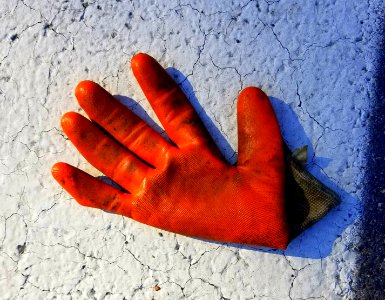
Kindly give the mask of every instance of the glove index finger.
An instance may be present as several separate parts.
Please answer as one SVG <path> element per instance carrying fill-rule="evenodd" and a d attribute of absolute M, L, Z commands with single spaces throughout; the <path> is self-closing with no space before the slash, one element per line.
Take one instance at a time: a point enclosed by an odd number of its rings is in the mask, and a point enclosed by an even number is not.
<path fill-rule="evenodd" d="M 133 57 L 131 64 L 133 72 L 141 88 L 172 141 L 181 148 L 185 145 L 196 144 L 205 144 L 209 143 L 214 144 L 207 130 L 204 126 L 195 110 L 179 86 L 160 64 L 153 58 L 147 54 L 139 53 Z"/>

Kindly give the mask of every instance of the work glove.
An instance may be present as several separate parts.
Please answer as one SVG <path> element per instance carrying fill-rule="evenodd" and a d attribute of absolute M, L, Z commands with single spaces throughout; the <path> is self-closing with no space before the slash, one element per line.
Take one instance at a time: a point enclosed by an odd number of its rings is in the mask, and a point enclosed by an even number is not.
<path fill-rule="evenodd" d="M 162 67 L 150 55 L 137 54 L 132 60 L 131 64 L 134 75 L 169 137 L 168 141 L 96 83 L 89 81 L 79 82 L 75 92 L 79 103 L 92 121 L 75 112 L 67 112 L 60 121 L 64 132 L 79 151 L 90 163 L 123 188 L 114 187 L 66 163 L 56 163 L 52 168 L 52 174 L 62 187 L 72 195 L 81 205 L 98 208 L 126 216 L 143 223 L 165 230 L 188 236 L 216 241 L 284 249 L 292 238 L 316 221 L 313 216 L 308 217 L 312 209 L 306 197 L 305 189 L 296 183 L 296 192 L 286 186 L 285 177 L 294 178 L 293 163 L 302 171 L 304 170 L 296 158 L 290 156 L 285 163 L 284 145 L 276 117 L 268 97 L 257 87 L 246 88 L 240 93 L 237 104 L 238 114 L 238 162 L 234 165 L 229 164 L 223 157 L 190 103 L 178 85 Z M 333 192 L 322 186 L 327 194 L 321 196 L 322 216 L 338 203 L 339 199 Z M 300 195 L 289 205 L 295 209 L 288 210 L 286 198 L 290 195 Z M 297 216 L 290 227 L 288 212 Z"/>

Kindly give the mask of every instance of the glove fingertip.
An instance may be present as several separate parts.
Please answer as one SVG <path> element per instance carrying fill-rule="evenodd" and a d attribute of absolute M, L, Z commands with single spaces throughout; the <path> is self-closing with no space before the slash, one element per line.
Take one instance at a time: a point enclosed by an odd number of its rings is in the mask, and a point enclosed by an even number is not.
<path fill-rule="evenodd" d="M 140 52 L 133 56 L 132 60 L 131 61 L 131 66 L 133 70 L 134 70 L 140 67 L 141 64 L 146 61 L 150 61 L 154 59 L 153 58 L 147 54 L 143 53 Z"/>
<path fill-rule="evenodd" d="M 51 169 L 51 173 L 55 180 L 65 189 L 68 184 L 68 183 L 67 179 L 70 178 L 74 168 L 68 164 L 63 162 L 58 162 L 53 165 Z"/>
<path fill-rule="evenodd" d="M 238 98 L 238 110 L 240 109 L 242 110 L 251 109 L 253 108 L 249 106 L 253 104 L 258 100 L 268 100 L 268 97 L 261 89 L 254 86 L 250 86 L 242 90 Z"/>
<path fill-rule="evenodd" d="M 70 111 L 72 112 L 67 112 L 62 115 L 61 120 L 61 125 L 64 131 L 66 131 L 66 129 L 68 129 L 74 126 L 74 123 L 78 117 L 78 114 L 75 112 Z"/>
<path fill-rule="evenodd" d="M 98 84 L 92 81 L 88 80 L 84 80 L 79 82 L 75 89 L 75 96 L 76 96 L 78 100 L 82 98 L 86 95 L 93 91 L 94 89 L 98 87 Z"/>
<path fill-rule="evenodd" d="M 58 180 L 62 172 L 62 170 L 65 166 L 66 164 L 62 162 L 58 162 L 54 164 L 51 168 L 51 173 L 53 177 L 57 180 Z"/>

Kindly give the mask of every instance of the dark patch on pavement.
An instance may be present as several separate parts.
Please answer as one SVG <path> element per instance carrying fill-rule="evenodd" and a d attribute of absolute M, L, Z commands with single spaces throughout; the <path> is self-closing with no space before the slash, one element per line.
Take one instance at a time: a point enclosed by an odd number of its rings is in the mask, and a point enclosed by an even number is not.
<path fill-rule="evenodd" d="M 357 245 L 356 249 L 359 255 L 358 262 L 358 271 L 354 293 L 355 299 L 385 299 L 385 19 L 383 16 L 381 22 L 380 34 L 382 41 L 378 48 L 378 60 L 376 63 L 375 83 L 376 87 L 375 94 L 375 102 L 373 106 L 369 121 L 369 142 L 366 157 L 367 171 L 365 175 L 364 185 L 365 187 L 363 203 L 363 214 L 360 226 L 360 240 Z"/>

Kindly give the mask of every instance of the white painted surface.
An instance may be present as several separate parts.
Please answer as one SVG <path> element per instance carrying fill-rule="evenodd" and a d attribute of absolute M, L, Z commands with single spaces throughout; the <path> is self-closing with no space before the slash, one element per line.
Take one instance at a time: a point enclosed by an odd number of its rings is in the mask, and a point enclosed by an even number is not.
<path fill-rule="evenodd" d="M 0 299 L 152 299 L 305 299 L 350 299 L 355 270 L 354 235 L 360 200 L 366 120 L 370 102 L 371 66 L 367 58 L 367 46 L 375 16 L 371 14 L 368 2 L 359 0 L 331 1 L 209 1 L 147 1 L 57 1 L 1 0 L 0 5 L 0 225 Z M 260 86 L 270 95 L 277 112 L 285 138 L 293 149 L 309 142 L 315 156 L 308 165 L 311 172 L 342 195 L 343 204 L 293 242 L 285 252 L 211 243 L 164 232 L 103 211 L 81 207 L 57 185 L 50 174 L 50 166 L 57 161 L 67 161 L 94 175 L 101 175 L 86 162 L 63 135 L 59 125 L 60 115 L 69 110 L 80 111 L 73 94 L 77 81 L 90 79 L 100 83 L 112 93 L 134 99 L 154 119 L 153 114 L 133 77 L 129 64 L 132 55 L 140 51 L 150 53 L 166 67 L 172 67 L 179 71 L 171 70 L 197 107 L 217 140 L 227 158 L 233 162 L 237 159 L 232 149 L 237 149 L 236 112 L 235 100 L 240 90 L 249 85 Z M 126 98 L 122 99 L 141 115 L 144 110 Z"/>

